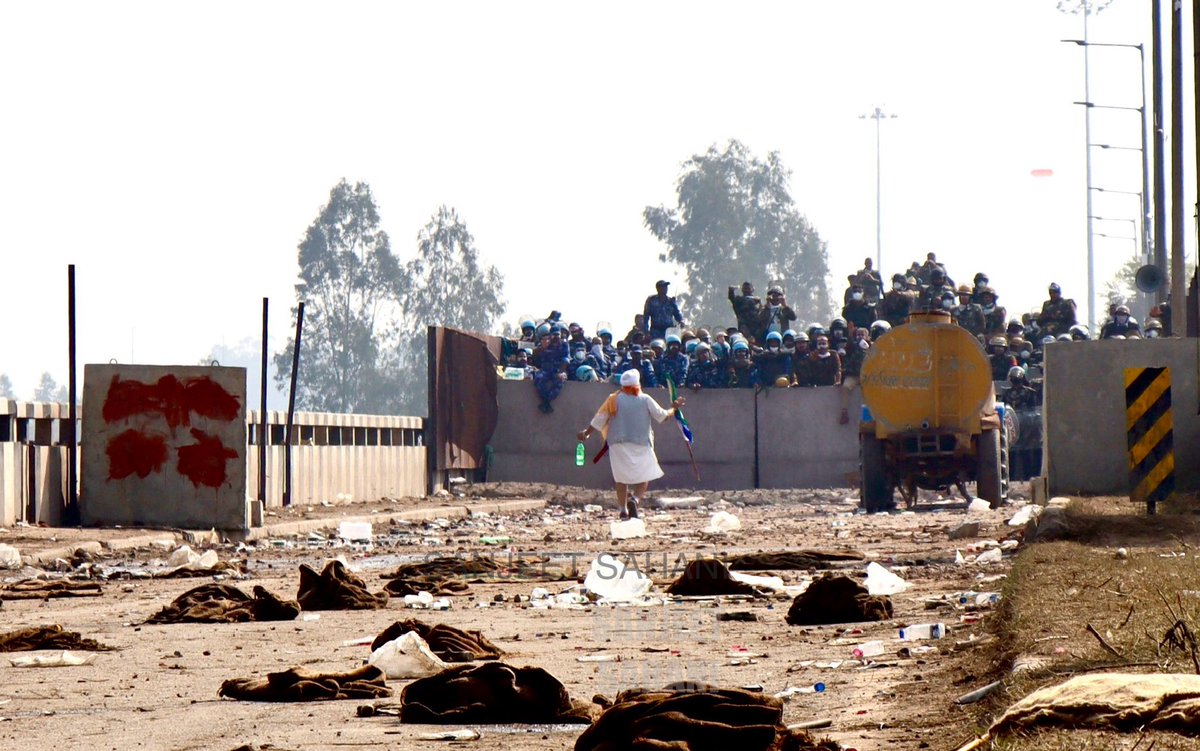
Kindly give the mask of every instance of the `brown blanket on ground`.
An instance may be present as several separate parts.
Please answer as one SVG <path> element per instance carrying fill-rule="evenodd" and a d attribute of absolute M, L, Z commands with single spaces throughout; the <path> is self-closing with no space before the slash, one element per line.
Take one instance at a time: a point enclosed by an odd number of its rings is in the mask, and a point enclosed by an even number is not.
<path fill-rule="evenodd" d="M 300 565 L 300 581 L 297 598 L 300 605 L 305 611 L 320 610 L 375 609 L 387 606 L 388 593 L 371 594 L 367 589 L 365 582 L 347 569 L 341 561 L 335 560 L 328 563 L 320 574 L 305 564 Z"/>
<path fill-rule="evenodd" d="M 366 665 L 355 670 L 342 673 L 319 673 L 297 668 L 269 674 L 264 678 L 230 679 L 223 682 L 217 696 L 248 701 L 273 702 L 293 702 L 340 699 L 371 699 L 392 696 L 392 690 L 386 687 L 382 670 L 372 665 Z"/>
<path fill-rule="evenodd" d="M 469 662 L 475 660 L 498 659 L 503 652 L 478 631 L 464 631 L 455 627 L 442 623 L 431 626 L 417 619 L 408 619 L 393 623 L 377 636 L 371 646 L 372 651 L 407 632 L 416 632 L 428 645 L 433 653 L 447 662 Z"/>
<path fill-rule="evenodd" d="M 469 586 L 466 581 L 458 578 L 445 578 L 435 575 L 417 576 L 396 577 L 386 583 L 384 589 L 390 596 L 397 597 L 417 594 L 423 590 L 435 596 L 449 596 L 467 594 L 470 590 Z"/>
<path fill-rule="evenodd" d="M 892 603 L 887 596 L 870 596 L 866 587 L 847 577 L 826 574 L 811 583 L 807 590 L 795 598 L 786 617 L 786 622 L 791 625 L 813 625 L 886 620 L 891 618 L 893 613 Z"/>
<path fill-rule="evenodd" d="M 50 649 L 58 650 L 109 651 L 115 648 L 101 644 L 91 639 L 84 639 L 79 632 L 64 631 L 60 625 L 47 625 L 17 630 L 0 635 L 0 652 L 11 652 Z"/>
<path fill-rule="evenodd" d="M 667 593 L 682 596 L 747 595 L 757 595 L 758 591 L 752 585 L 734 580 L 725 565 L 716 559 L 698 559 L 689 563 L 679 578 L 668 587 Z"/>
<path fill-rule="evenodd" d="M 774 698 L 738 689 L 719 689 L 700 685 L 699 690 L 677 691 L 652 691 L 638 689 L 622 692 L 611 707 L 605 710 L 595 723 L 580 735 L 574 747 L 576 751 L 620 751 L 631 749 L 642 751 L 724 751 L 731 748 L 740 751 L 776 751 L 806 747 L 784 743 L 790 735 L 782 724 L 782 702 Z"/>
<path fill-rule="evenodd" d="M 101 585 L 97 582 L 66 581 L 68 580 L 50 581 L 27 579 L 0 586 L 0 600 L 39 599 L 100 596 L 103 592 Z"/>
<path fill-rule="evenodd" d="M 857 551 L 827 551 L 804 550 L 798 551 L 763 552 L 739 555 L 727 559 L 730 570 L 799 570 L 819 568 L 827 568 L 833 563 L 865 560 L 865 555 Z"/>
<path fill-rule="evenodd" d="M 145 622 L 152 624 L 163 624 L 193 622 L 208 623 L 233 623 L 237 622 L 293 620 L 300 614 L 300 605 L 295 601 L 281 599 L 260 586 L 254 586 L 252 597 L 236 587 L 221 583 L 208 583 L 187 591 Z"/>
<path fill-rule="evenodd" d="M 528 723 L 566 723 L 587 724 L 591 722 L 594 705 L 572 701 L 562 683 L 544 669 L 533 667 L 516 668 L 500 662 L 489 662 L 481 665 L 466 665 L 456 666 L 429 677 L 419 679 L 406 686 L 401 695 L 400 720 L 407 723 L 442 724 L 474 723 L 487 724 Z"/>

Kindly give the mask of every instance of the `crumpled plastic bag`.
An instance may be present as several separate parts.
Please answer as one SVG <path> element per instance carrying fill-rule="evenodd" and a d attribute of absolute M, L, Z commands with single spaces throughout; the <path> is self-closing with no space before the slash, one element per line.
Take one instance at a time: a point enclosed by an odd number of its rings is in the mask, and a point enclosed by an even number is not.
<path fill-rule="evenodd" d="M 416 632 L 408 631 L 397 638 L 385 643 L 372 652 L 367 662 L 381 669 L 387 679 L 420 678 L 438 673 L 451 666 L 433 653 L 426 642 Z"/>
<path fill-rule="evenodd" d="M 651 588 L 652 582 L 648 576 L 636 568 L 628 567 L 621 561 L 604 552 L 592 561 L 583 584 L 584 589 L 603 599 L 615 602 L 629 602 L 641 599 Z"/>
<path fill-rule="evenodd" d="M 892 595 L 901 593 L 911 588 L 912 584 L 903 579 L 876 562 L 870 562 L 867 567 L 866 585 L 868 590 L 868 594 L 872 596 L 885 595 Z"/>

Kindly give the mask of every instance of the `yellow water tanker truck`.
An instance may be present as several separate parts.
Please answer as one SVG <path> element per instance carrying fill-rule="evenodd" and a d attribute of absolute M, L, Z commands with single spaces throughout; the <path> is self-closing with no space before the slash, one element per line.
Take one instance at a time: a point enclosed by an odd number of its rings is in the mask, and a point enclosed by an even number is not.
<path fill-rule="evenodd" d="M 869 350 L 860 372 L 864 406 L 860 432 L 861 488 L 862 506 L 869 512 L 894 509 L 894 492 L 898 489 L 909 508 L 915 505 L 919 489 L 947 491 L 952 485 L 967 497 L 966 482 L 976 483 L 976 495 L 996 507 L 1005 502 L 1007 493 L 1005 424 L 1002 405 L 997 405 L 988 358 L 980 342 L 943 312 L 914 313 L 907 322 L 884 335 Z"/>

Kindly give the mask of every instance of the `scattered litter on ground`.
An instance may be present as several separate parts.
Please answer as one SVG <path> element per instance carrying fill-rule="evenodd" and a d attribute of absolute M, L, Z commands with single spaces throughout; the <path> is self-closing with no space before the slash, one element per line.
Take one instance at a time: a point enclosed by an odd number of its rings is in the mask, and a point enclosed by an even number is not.
<path fill-rule="evenodd" d="M 1001 548 L 996 548 L 991 548 L 981 553 L 976 557 L 975 562 L 977 564 L 987 564 L 999 562 L 1003 559 Z"/>
<path fill-rule="evenodd" d="M 582 587 L 603 600 L 611 602 L 631 602 L 643 598 L 650 590 L 652 583 L 648 576 L 635 567 L 628 567 L 621 561 L 604 552 L 592 561 Z"/>
<path fill-rule="evenodd" d="M 439 610 L 447 610 L 451 607 L 449 599 L 444 598 L 436 598 L 429 592 L 425 591 L 421 591 L 416 594 L 405 595 L 403 598 L 404 607 L 412 609 Z"/>
<path fill-rule="evenodd" d="M 409 679 L 429 676 L 446 669 L 449 665 L 432 652 L 428 644 L 417 633 L 409 631 L 392 640 L 385 642 L 373 651 L 366 662 L 381 669 L 387 679 Z"/>
<path fill-rule="evenodd" d="M 479 732 L 473 729 L 458 729 L 442 731 L 422 733 L 417 736 L 417 740 L 436 741 L 468 741 L 480 739 L 481 735 Z"/>
<path fill-rule="evenodd" d="M 373 528 L 371 522 L 341 521 L 338 527 L 337 537 L 342 541 L 354 543 L 371 543 L 373 539 Z"/>
<path fill-rule="evenodd" d="M 967 508 L 968 514 L 988 512 L 992 510 L 989 502 L 979 498 L 975 498 L 970 501 Z"/>
<path fill-rule="evenodd" d="M 35 667 L 61 667 L 91 665 L 95 660 L 97 655 L 93 653 L 81 655 L 66 650 L 62 651 L 19 656 L 9 659 L 12 666 L 20 668 Z"/>
<path fill-rule="evenodd" d="M 708 527 L 704 531 L 709 534 L 721 534 L 733 531 L 740 530 L 742 525 L 740 519 L 735 515 L 725 511 L 718 511 L 711 516 Z"/>
<path fill-rule="evenodd" d="M 1042 511 L 1042 507 L 1031 503 L 1020 508 L 1007 522 L 1008 526 L 1015 527 L 1023 526 L 1033 519 L 1040 515 Z"/>
<path fill-rule="evenodd" d="M 0 543 L 0 569 L 19 569 L 22 564 L 21 556 L 19 550 L 15 547 L 4 543 Z"/>
<path fill-rule="evenodd" d="M 645 523 L 641 518 L 622 520 L 610 522 L 610 537 L 615 540 L 640 538 L 648 535 Z"/>
<path fill-rule="evenodd" d="M 907 591 L 912 585 L 876 562 L 869 562 L 866 571 L 866 581 L 867 593 L 871 595 L 890 595 L 897 594 Z"/>
<path fill-rule="evenodd" d="M 955 540 L 974 537 L 978 535 L 981 527 L 981 523 L 977 521 L 970 521 L 962 523 L 951 529 L 948 535 L 948 539 Z"/>

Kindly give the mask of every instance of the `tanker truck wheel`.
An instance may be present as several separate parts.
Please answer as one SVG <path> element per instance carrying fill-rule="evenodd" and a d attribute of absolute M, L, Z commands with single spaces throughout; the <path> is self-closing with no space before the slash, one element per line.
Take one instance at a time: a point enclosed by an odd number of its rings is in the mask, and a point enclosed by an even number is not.
<path fill-rule="evenodd" d="M 985 430 L 979 434 L 977 446 L 976 493 L 982 499 L 988 501 L 992 508 L 998 508 L 1004 503 L 1005 499 L 1001 444 L 1001 435 L 999 430 Z"/>
<path fill-rule="evenodd" d="M 873 435 L 862 435 L 860 440 L 861 456 L 861 484 L 862 506 L 869 513 L 894 510 L 893 490 L 887 474 L 884 443 Z"/>

